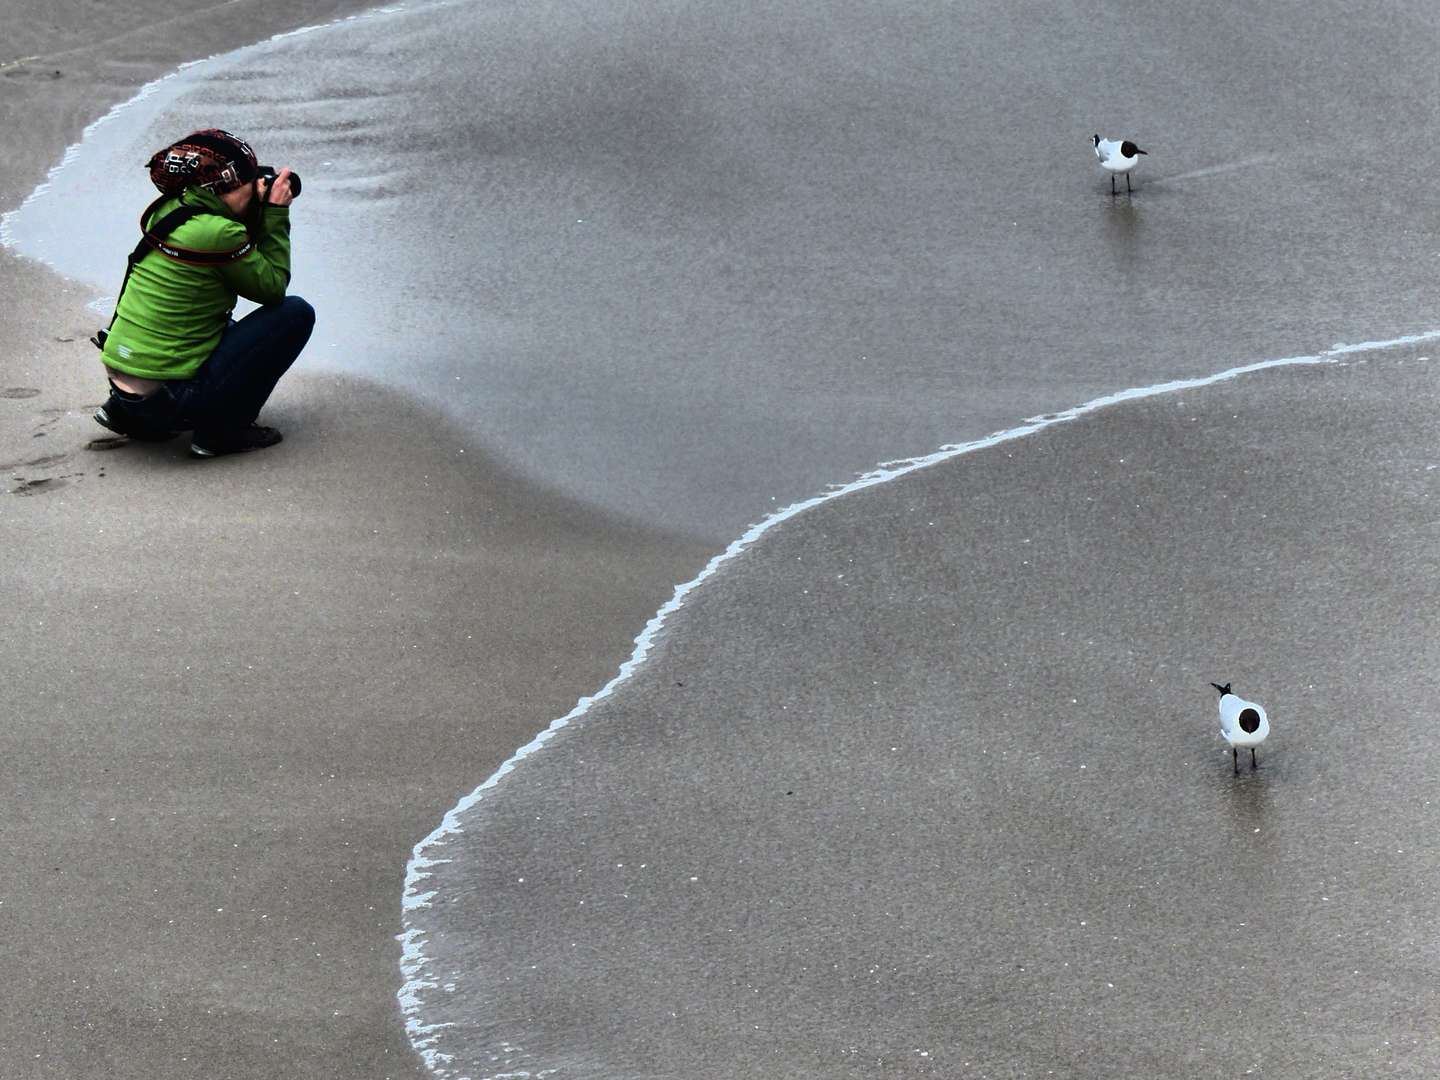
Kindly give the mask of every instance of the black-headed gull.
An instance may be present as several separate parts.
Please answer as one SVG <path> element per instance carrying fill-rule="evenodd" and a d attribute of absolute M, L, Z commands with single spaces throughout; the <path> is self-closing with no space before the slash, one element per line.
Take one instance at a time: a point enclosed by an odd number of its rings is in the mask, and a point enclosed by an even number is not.
<path fill-rule="evenodd" d="M 1112 195 L 1116 193 L 1115 182 L 1115 174 L 1122 173 L 1126 175 L 1127 185 L 1127 192 L 1131 191 L 1129 172 L 1136 166 L 1140 155 L 1146 155 L 1147 151 L 1141 149 L 1134 143 L 1128 140 L 1119 141 L 1102 138 L 1095 133 L 1093 141 L 1096 156 L 1103 168 L 1111 174 Z"/>
<path fill-rule="evenodd" d="M 1231 746 L 1235 772 L 1238 773 L 1238 748 L 1249 747 L 1252 758 L 1252 770 L 1256 767 L 1255 748 L 1266 739 L 1269 733 L 1269 724 L 1265 709 L 1257 703 L 1245 700 L 1232 692 L 1230 682 L 1223 685 L 1210 683 L 1221 695 L 1218 705 L 1222 735 Z"/>

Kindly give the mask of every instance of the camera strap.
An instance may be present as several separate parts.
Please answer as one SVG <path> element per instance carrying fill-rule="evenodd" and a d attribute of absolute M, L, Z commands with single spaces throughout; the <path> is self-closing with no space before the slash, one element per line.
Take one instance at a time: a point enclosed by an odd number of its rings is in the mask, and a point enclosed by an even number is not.
<path fill-rule="evenodd" d="M 140 217 L 142 238 L 127 258 L 127 268 L 116 301 L 110 326 L 118 316 L 120 301 L 136 266 L 152 249 L 179 262 L 203 265 L 218 265 L 236 261 L 250 252 L 256 245 L 249 235 L 244 243 L 229 251 L 210 251 L 184 248 L 170 243 L 166 238 L 185 222 L 196 216 L 214 212 L 183 202 L 152 225 L 146 225 L 160 205 L 172 196 L 162 195 L 147 207 Z M 106 327 L 89 339 L 98 348 L 102 350 L 109 331 Z"/>

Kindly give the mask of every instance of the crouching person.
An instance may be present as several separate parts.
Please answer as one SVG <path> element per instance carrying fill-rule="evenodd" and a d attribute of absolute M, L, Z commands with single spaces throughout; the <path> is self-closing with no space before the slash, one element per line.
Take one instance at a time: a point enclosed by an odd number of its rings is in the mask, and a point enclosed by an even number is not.
<path fill-rule="evenodd" d="M 110 386 L 110 397 L 94 416 L 103 427 L 138 441 L 165 441 L 184 431 L 193 431 L 190 453 L 201 458 L 258 450 L 281 442 L 281 432 L 255 423 L 262 407 L 309 339 L 315 312 L 302 298 L 286 295 L 290 274 L 289 205 L 299 191 L 299 176 L 260 165 L 250 145 L 226 131 L 208 129 L 194 133 L 153 155 L 147 166 L 161 196 L 141 215 L 142 239 L 132 254 L 110 327 L 96 336 Z M 262 306 L 237 322 L 231 317 L 239 296 Z"/>

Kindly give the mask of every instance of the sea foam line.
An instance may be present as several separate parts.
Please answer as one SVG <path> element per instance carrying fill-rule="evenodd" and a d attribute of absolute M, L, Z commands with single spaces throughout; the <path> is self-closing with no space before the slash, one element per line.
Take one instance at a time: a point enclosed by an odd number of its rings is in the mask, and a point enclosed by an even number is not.
<path fill-rule="evenodd" d="M 1020 425 L 968 442 L 943 446 L 928 455 L 884 463 L 853 480 L 769 514 L 713 558 L 693 580 L 677 586 L 671 599 L 655 613 L 635 641 L 635 649 L 613 678 L 593 695 L 581 698 L 567 714 L 555 720 L 506 760 L 494 773 L 447 812 L 439 825 L 413 848 L 407 867 L 402 903 L 401 972 L 405 980 L 397 994 L 411 1042 L 433 1074 L 443 1078 L 453 1074 L 443 1066 L 454 1058 L 435 1049 L 443 1029 L 453 1025 L 421 1023 L 422 993 L 440 984 L 426 973 L 425 932 L 412 925 L 408 913 L 429 907 L 436 890 L 425 891 L 422 883 L 432 876 L 429 868 L 450 862 L 433 852 L 464 831 L 459 819 L 522 761 L 539 750 L 558 733 L 624 684 L 647 658 L 664 623 L 700 585 L 755 544 L 765 533 L 814 507 L 967 454 L 1006 443 L 1121 403 L 1201 388 L 1263 370 L 1288 366 L 1330 364 L 1345 356 L 1415 345 L 1440 339 L 1440 329 L 1388 339 L 1348 344 L 1338 343 L 1321 353 L 1259 361 L 1227 369 L 1212 375 L 1123 390 L 1094 399 L 1061 412 L 1027 418 Z"/>
<path fill-rule="evenodd" d="M 1237 170 L 1267 165 L 1280 160 L 1279 155 L 1265 154 L 1241 160 L 1197 169 L 1176 175 L 1156 178 L 1168 183 L 1175 183 L 1188 180 L 1208 177 Z"/>

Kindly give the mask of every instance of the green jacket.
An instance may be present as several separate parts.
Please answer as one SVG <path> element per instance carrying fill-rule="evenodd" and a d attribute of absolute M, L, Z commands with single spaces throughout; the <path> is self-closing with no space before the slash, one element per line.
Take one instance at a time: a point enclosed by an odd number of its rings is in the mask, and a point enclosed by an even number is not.
<path fill-rule="evenodd" d="M 104 365 L 133 376 L 163 380 L 190 378 L 216 347 L 240 296 L 264 305 L 283 300 L 290 277 L 289 208 L 263 205 L 253 233 L 256 245 L 237 261 L 219 264 L 184 263 L 152 249 L 136 264 L 125 287 L 103 348 Z M 162 201 L 144 224 L 149 225 L 182 203 L 204 207 L 207 212 L 194 216 L 174 230 L 166 240 L 177 247 L 210 251 L 232 251 L 247 241 L 246 227 L 215 194 L 192 186 L 178 196 Z"/>

